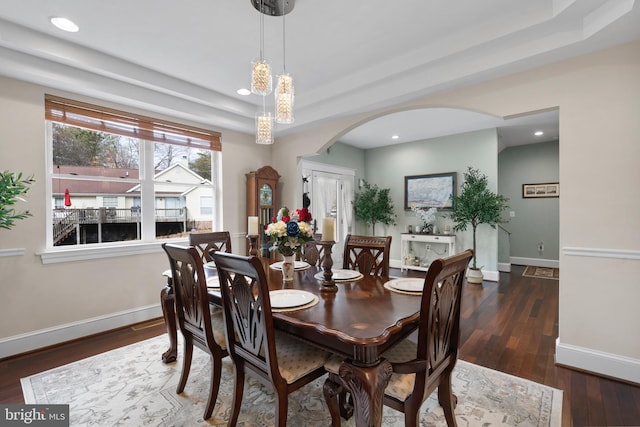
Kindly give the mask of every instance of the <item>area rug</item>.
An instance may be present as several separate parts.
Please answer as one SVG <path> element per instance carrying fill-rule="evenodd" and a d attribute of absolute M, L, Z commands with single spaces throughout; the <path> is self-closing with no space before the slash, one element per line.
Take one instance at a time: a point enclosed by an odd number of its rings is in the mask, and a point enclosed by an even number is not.
<path fill-rule="evenodd" d="M 225 426 L 230 414 L 233 386 L 233 363 L 226 357 L 223 366 L 223 380 L 212 418 L 204 422 L 203 415 L 209 388 L 209 356 L 195 348 L 191 371 L 184 393 L 178 395 L 175 391 L 181 371 L 181 359 L 171 364 L 161 363 L 160 356 L 169 343 L 164 335 L 20 379 L 26 404 L 70 404 L 70 426 Z M 454 373 L 453 388 L 458 398 L 456 416 L 459 426 L 561 426 L 562 391 L 459 360 Z M 330 419 L 322 392 L 323 377 L 289 395 L 288 426 L 329 426 Z M 270 427 L 274 425 L 275 400 L 273 394 L 254 380 L 247 378 L 238 427 Z M 447 426 L 443 413 L 437 402 L 437 390 L 422 406 L 421 426 Z M 402 414 L 385 406 L 383 427 L 400 427 L 404 425 Z M 343 426 L 354 426 L 354 420 L 350 419 Z"/>
<path fill-rule="evenodd" d="M 542 267 L 532 266 L 527 266 L 523 272 L 523 276 L 528 277 L 541 278 L 546 279 L 559 280 L 559 269 L 557 268 Z"/>

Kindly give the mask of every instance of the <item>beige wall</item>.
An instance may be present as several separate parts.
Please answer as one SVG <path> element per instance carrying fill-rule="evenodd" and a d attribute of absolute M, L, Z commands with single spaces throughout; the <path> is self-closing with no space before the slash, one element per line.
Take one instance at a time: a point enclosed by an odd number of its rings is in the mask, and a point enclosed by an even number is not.
<path fill-rule="evenodd" d="M 125 323 L 160 316 L 159 296 L 164 280 L 160 275 L 167 267 L 166 255 L 162 252 L 159 243 L 152 253 L 44 265 L 37 254 L 45 250 L 45 150 L 44 93 L 51 93 L 121 109 L 129 109 L 5 78 L 0 78 L 0 170 L 21 171 L 35 176 L 36 182 L 29 191 L 29 202 L 25 206 L 33 213 L 33 217 L 18 222 L 14 229 L 0 231 L 0 357 L 31 348 L 45 345 L 119 326 Z M 195 126 L 208 127 L 222 132 L 222 143 L 223 229 L 232 232 L 234 253 L 244 253 L 246 229 L 245 196 L 245 173 L 269 163 L 271 149 L 255 145 L 253 137 L 199 123 L 187 123 Z M 166 117 L 175 122 L 185 121 Z M 148 115 L 145 111 L 133 111 Z"/>
<path fill-rule="evenodd" d="M 296 175 L 296 164 L 288 154 L 307 155 L 325 148 L 348 129 L 382 114 L 411 108 L 456 107 L 505 117 L 557 107 L 560 113 L 560 181 L 562 188 L 560 203 L 560 328 L 556 358 L 558 362 L 640 383 L 640 279 L 640 191 L 640 169 L 637 164 L 640 150 L 640 41 L 462 89 L 434 95 L 390 109 L 341 121 L 277 141 L 273 153 L 274 165 L 285 181 Z M 287 189 L 284 198 L 287 203 L 295 202 L 293 189 Z"/>
<path fill-rule="evenodd" d="M 300 198 L 299 159 L 325 148 L 350 129 L 379 115 L 410 108 L 457 107 L 505 117 L 559 106 L 560 116 L 560 182 L 563 188 L 560 203 L 560 331 L 556 357 L 559 362 L 640 383 L 640 311 L 637 307 L 640 296 L 640 194 L 637 188 L 640 178 L 637 162 L 640 157 L 640 41 L 459 90 L 437 94 L 395 108 L 325 124 L 302 134 L 280 138 L 272 148 L 257 147 L 249 136 L 223 131 L 223 156 L 224 226 L 237 236 L 247 228 L 243 197 L 246 171 L 270 163 L 280 173 L 283 204 L 296 206 Z M 103 260 L 43 265 L 35 254 L 44 248 L 44 182 L 40 181 L 32 188 L 30 206 L 36 217 L 21 222 L 10 232 L 0 230 L 0 248 L 26 248 L 23 256 L 0 257 L 0 277 L 3 296 L 0 300 L 0 340 L 15 341 L 18 334 L 33 335 L 44 330 L 143 307 L 157 307 L 160 280 L 157 274 L 167 265 L 161 253 Z M 0 169 L 18 169 L 41 177 L 44 173 L 43 88 L 0 78 Z M 112 268 L 117 259 L 118 270 Z"/>

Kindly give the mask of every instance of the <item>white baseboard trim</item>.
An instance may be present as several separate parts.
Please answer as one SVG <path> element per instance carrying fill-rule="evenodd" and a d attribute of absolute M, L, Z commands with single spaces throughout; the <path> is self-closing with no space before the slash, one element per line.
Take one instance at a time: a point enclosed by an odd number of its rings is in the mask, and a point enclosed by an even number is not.
<path fill-rule="evenodd" d="M 501 272 L 510 273 L 511 271 L 511 264 L 509 263 L 498 263 L 498 271 Z"/>
<path fill-rule="evenodd" d="M 499 280 L 499 271 L 494 271 L 482 270 L 483 276 L 483 281 L 487 281 L 498 282 Z"/>
<path fill-rule="evenodd" d="M 5 338 L 0 340 L 0 359 L 41 348 L 90 335 L 161 317 L 162 313 L 160 303 L 147 306 L 72 323 Z"/>
<path fill-rule="evenodd" d="M 534 258 L 518 257 L 510 257 L 510 263 L 512 264 L 532 266 L 554 268 L 559 268 L 559 260 L 545 259 Z"/>
<path fill-rule="evenodd" d="M 617 378 L 640 385 L 640 360 L 585 348 L 561 343 L 559 338 L 556 338 L 556 346 L 555 363 L 602 375 L 608 377 Z"/>

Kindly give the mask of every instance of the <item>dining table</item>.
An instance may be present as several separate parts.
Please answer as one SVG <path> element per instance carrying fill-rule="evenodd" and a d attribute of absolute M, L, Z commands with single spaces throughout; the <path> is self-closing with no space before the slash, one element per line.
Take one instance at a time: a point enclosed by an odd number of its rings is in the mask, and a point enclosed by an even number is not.
<path fill-rule="evenodd" d="M 304 341 L 344 358 L 339 374 L 344 386 L 351 394 L 353 401 L 353 414 L 357 427 L 381 426 L 384 392 L 392 373 L 391 364 L 380 355 L 413 332 L 418 327 L 420 312 L 421 294 L 409 288 L 409 292 L 396 291 L 388 285 L 393 279 L 385 276 L 362 275 L 358 271 L 333 269 L 337 291 L 328 293 L 322 283 L 322 269 L 302 262 L 296 264 L 293 280 L 285 282 L 275 260 L 270 258 L 260 257 L 271 293 L 275 291 L 281 295 L 289 290 L 293 293 L 305 291 L 314 296 L 313 303 L 289 309 L 272 309 L 275 328 L 290 334 Z M 213 280 L 209 292 L 210 304 L 221 306 L 221 295 Z M 205 265 L 205 273 L 209 278 L 218 274 L 213 265 Z"/>

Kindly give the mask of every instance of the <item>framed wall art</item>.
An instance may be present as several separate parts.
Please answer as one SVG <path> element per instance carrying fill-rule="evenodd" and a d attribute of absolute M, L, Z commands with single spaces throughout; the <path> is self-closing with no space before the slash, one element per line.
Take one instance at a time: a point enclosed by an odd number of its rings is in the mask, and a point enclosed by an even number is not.
<path fill-rule="evenodd" d="M 526 184 L 522 184 L 522 198 L 540 198 L 559 197 L 559 183 L 548 183 Z"/>
<path fill-rule="evenodd" d="M 453 209 L 453 198 L 456 194 L 456 172 L 423 175 L 405 176 L 405 186 L 404 209 L 409 210 L 414 207 L 423 208 L 430 208 L 434 207 L 440 209 L 449 210 Z"/>

